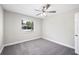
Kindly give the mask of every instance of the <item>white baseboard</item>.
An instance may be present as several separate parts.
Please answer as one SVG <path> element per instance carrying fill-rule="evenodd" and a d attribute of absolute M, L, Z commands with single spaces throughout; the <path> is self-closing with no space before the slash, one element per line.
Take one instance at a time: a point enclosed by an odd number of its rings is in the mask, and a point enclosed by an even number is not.
<path fill-rule="evenodd" d="M 0 54 L 1 54 L 4 47 L 3 45 L 0 50 Z"/>
<path fill-rule="evenodd" d="M 7 46 L 18 44 L 24 42 L 37 39 L 40 38 L 41 38 L 41 35 L 40 37 L 36 37 L 31 39 L 20 41 L 7 44 L 4 45 L 4 47 Z M 53 40 L 50 38 L 46 37 L 42 37 L 44 39 L 49 40 L 49 41 L 54 42 L 61 45 L 74 49 L 75 49 L 75 48 L 71 46 L 57 41 Z"/>
<path fill-rule="evenodd" d="M 47 37 L 43 37 L 43 39 L 45 39 L 49 41 L 54 42 L 61 45 L 74 49 L 75 49 L 75 48 L 71 46 L 60 42 L 53 40 L 52 39 Z"/>
<path fill-rule="evenodd" d="M 79 55 L 79 52 L 77 51 L 74 52 Z"/>
<path fill-rule="evenodd" d="M 40 36 L 38 37 L 36 37 L 26 40 L 19 41 L 7 44 L 4 44 L 4 47 L 13 45 L 17 44 L 28 41 L 33 40 L 40 38 L 42 38 Z"/>

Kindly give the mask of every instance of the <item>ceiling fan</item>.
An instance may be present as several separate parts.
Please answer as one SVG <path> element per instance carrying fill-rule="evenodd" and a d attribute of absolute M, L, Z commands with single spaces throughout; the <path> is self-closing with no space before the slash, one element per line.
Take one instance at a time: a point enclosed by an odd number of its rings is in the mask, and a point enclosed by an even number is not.
<path fill-rule="evenodd" d="M 47 16 L 47 13 L 56 13 L 56 11 L 47 11 L 47 9 L 52 5 L 48 4 L 47 4 L 43 6 L 41 10 L 35 9 L 35 11 L 41 12 L 37 14 L 36 15 L 36 16 L 43 15 L 43 16 Z"/>

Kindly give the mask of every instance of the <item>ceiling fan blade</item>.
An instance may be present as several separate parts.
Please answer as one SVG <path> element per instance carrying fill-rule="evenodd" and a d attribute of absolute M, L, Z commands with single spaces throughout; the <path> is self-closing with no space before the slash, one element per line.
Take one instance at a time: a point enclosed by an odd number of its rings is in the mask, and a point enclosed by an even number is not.
<path fill-rule="evenodd" d="M 49 8 L 50 6 L 50 4 L 47 4 L 43 6 L 42 9 L 43 12 Z"/>
<path fill-rule="evenodd" d="M 47 11 L 45 12 L 52 13 L 56 13 L 56 11 Z"/>
<path fill-rule="evenodd" d="M 34 9 L 36 10 L 34 11 L 40 11 L 41 13 L 41 10 Z"/>
<path fill-rule="evenodd" d="M 41 13 L 37 14 L 35 15 L 37 16 L 41 14 Z"/>
<path fill-rule="evenodd" d="M 46 4 L 46 8 L 45 6 L 46 10 L 50 7 L 50 4 Z"/>

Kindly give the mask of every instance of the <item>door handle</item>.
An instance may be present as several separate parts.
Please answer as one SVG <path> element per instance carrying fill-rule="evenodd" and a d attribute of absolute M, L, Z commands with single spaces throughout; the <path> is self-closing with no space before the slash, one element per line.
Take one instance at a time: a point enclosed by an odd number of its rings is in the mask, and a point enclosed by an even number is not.
<path fill-rule="evenodd" d="M 79 35 L 73 35 L 77 37 Z"/>

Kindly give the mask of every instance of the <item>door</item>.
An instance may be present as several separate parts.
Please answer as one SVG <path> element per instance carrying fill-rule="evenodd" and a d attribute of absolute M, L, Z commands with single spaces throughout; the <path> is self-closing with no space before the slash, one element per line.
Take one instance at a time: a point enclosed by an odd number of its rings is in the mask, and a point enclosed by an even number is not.
<path fill-rule="evenodd" d="M 75 32 L 74 36 L 75 42 L 75 53 L 79 54 L 79 13 L 76 13 L 75 16 Z"/>

